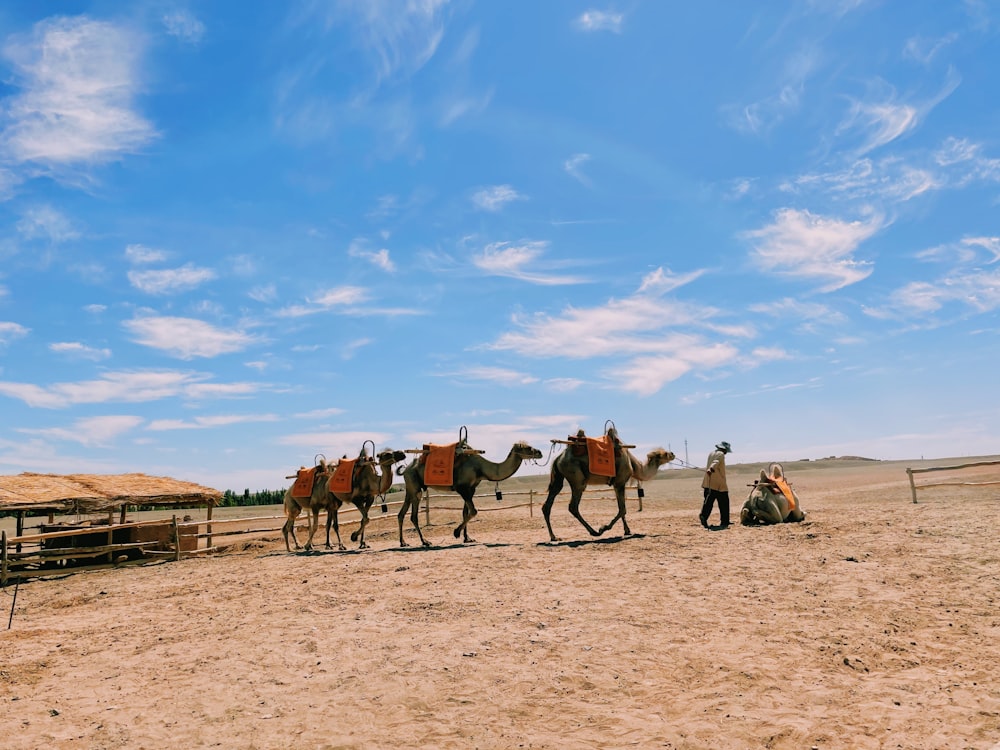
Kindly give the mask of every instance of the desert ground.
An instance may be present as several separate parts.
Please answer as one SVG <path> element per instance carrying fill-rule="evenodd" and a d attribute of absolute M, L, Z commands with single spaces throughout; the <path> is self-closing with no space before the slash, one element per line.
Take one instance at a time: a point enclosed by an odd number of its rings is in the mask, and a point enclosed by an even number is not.
<path fill-rule="evenodd" d="M 280 532 L 236 542 L 220 553 L 137 567 L 108 569 L 26 582 L 0 597 L 0 658 L 0 746 L 9 750 L 44 748 L 743 748 L 1000 748 L 1000 484 L 1000 467 L 918 476 L 918 482 L 961 481 L 974 484 L 922 490 L 913 504 L 905 468 L 989 458 L 899 462 L 844 459 L 782 463 L 808 514 L 804 523 L 742 528 L 737 518 L 751 478 L 767 464 L 730 465 L 733 525 L 722 531 L 699 526 L 700 471 L 675 469 L 646 484 L 642 512 L 632 489 L 627 517 L 634 535 L 623 538 L 620 524 L 596 540 L 568 513 L 565 491 L 551 514 L 560 543 L 550 543 L 539 508 L 508 508 L 517 489 L 544 487 L 544 477 L 517 477 L 503 484 L 505 502 L 484 497 L 470 531 L 477 542 L 463 546 L 451 536 L 459 510 L 435 510 L 425 533 L 432 547 L 398 547 L 396 516 L 374 510 L 368 550 L 340 552 L 286 553 Z M 602 525 L 614 515 L 614 501 L 592 497 L 581 506 L 589 521 Z M 417 542 L 407 520 L 407 541 Z"/>

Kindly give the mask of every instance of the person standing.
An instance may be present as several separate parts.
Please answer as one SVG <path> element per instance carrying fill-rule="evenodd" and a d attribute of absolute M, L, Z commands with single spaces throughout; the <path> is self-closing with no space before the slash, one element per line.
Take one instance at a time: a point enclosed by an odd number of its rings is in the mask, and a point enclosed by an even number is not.
<path fill-rule="evenodd" d="M 715 450 L 709 454 L 702 484 L 703 492 L 703 504 L 699 518 L 703 527 L 708 528 L 708 519 L 712 512 L 714 504 L 718 503 L 720 518 L 720 528 L 725 528 L 729 526 L 730 504 L 726 474 L 725 456 L 732 451 L 729 442 L 723 441 L 715 445 Z"/>

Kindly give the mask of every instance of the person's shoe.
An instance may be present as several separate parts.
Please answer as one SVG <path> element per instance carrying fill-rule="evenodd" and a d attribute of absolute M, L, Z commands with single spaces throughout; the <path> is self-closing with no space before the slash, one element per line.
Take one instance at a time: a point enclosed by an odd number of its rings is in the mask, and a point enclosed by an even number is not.
<path fill-rule="evenodd" d="M 707 529 L 708 527 L 708 520 L 706 516 L 700 514 L 699 517 L 700 522 L 703 527 Z"/>

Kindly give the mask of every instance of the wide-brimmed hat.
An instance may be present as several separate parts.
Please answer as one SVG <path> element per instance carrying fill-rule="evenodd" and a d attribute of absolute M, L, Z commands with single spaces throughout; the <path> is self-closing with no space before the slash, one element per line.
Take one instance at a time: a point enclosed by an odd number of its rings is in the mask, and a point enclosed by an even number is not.
<path fill-rule="evenodd" d="M 729 443 L 725 441 L 722 441 L 715 446 L 717 450 L 720 450 L 726 453 L 733 452 Z"/>

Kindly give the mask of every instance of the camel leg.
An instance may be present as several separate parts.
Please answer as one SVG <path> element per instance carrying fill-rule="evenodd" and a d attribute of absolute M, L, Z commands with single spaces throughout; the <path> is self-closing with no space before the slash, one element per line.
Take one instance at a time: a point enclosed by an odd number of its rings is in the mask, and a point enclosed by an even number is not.
<path fill-rule="evenodd" d="M 776 503 L 772 499 L 763 499 L 756 504 L 754 509 L 756 518 L 761 522 L 767 524 L 777 524 L 782 522 L 782 514 Z"/>
<path fill-rule="evenodd" d="M 366 544 L 364 536 L 366 527 L 369 519 L 368 514 L 374 498 L 366 502 L 356 503 L 358 509 L 361 515 L 359 528 L 351 534 L 351 541 L 360 541 L 359 549 L 366 549 L 368 545 Z"/>
<path fill-rule="evenodd" d="M 327 532 L 327 547 L 330 548 L 330 541 L 329 531 L 332 524 L 338 543 L 337 547 L 341 552 L 346 549 L 341 540 L 339 532 L 339 503 L 327 509 L 327 522 L 326 526 Z"/>
<path fill-rule="evenodd" d="M 597 531 L 584 519 L 580 512 L 579 506 L 582 499 L 583 487 L 578 490 L 573 488 L 569 507 L 569 511 L 586 529 L 592 536 L 599 536 L 604 531 Z"/>
<path fill-rule="evenodd" d="M 399 543 L 400 548 L 409 546 L 405 540 L 403 534 L 403 524 L 408 510 L 412 507 L 411 519 L 413 525 L 417 532 L 423 546 L 430 546 L 423 536 L 418 523 L 419 500 L 415 501 L 411 494 L 408 490 L 398 513 Z"/>
<path fill-rule="evenodd" d="M 561 541 L 555 535 L 552 528 L 550 520 L 550 516 L 554 501 L 556 497 L 561 490 L 564 482 L 562 475 L 554 471 L 551 476 L 546 499 L 542 507 L 543 514 L 550 537 L 550 542 L 556 542 Z"/>
<path fill-rule="evenodd" d="M 475 507 L 471 493 L 468 497 L 463 496 L 464 503 L 463 508 L 463 519 L 460 525 L 453 532 L 456 539 L 462 534 L 464 543 L 475 543 L 475 540 L 469 537 L 467 527 L 470 520 L 477 515 L 478 511 Z M 474 487 L 472 491 L 474 494 Z"/>
<path fill-rule="evenodd" d="M 294 528 L 295 522 L 298 516 L 297 506 L 295 510 L 287 509 L 286 512 L 287 517 L 282 529 L 283 536 L 286 546 L 286 551 L 291 552 L 291 548 L 289 544 L 289 534 L 297 550 L 301 549 L 296 537 Z"/>
<path fill-rule="evenodd" d="M 628 537 L 631 533 L 627 523 L 626 516 L 625 487 L 616 487 L 615 491 L 618 508 L 618 513 L 610 522 L 600 528 L 598 535 L 601 535 L 612 528 L 617 521 L 621 519 L 623 526 L 624 535 Z"/>
<path fill-rule="evenodd" d="M 305 546 L 305 550 L 310 551 L 313 549 L 313 539 L 315 534 L 318 529 L 319 508 L 315 506 L 311 508 L 311 513 L 309 517 L 309 532 Z"/>

